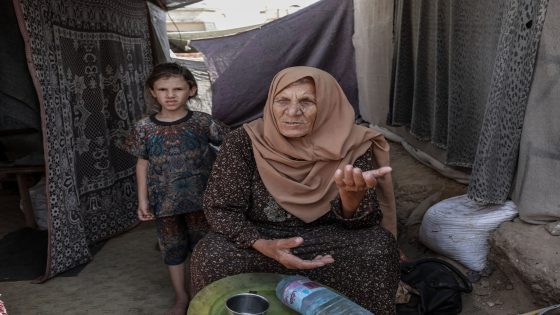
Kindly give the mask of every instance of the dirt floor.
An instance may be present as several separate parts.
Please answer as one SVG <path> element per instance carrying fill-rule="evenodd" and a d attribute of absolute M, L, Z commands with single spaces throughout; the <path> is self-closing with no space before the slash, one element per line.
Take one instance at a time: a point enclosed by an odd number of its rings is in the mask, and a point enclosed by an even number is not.
<path fill-rule="evenodd" d="M 159 254 L 155 249 L 155 228 L 153 224 L 144 224 L 122 235 L 109 240 L 77 277 L 57 277 L 42 284 L 33 284 L 28 281 L 8 282 L 0 282 L 0 300 L 4 301 L 9 315 L 46 314 L 161 314 L 173 303 L 173 295 L 166 269 L 160 260 Z M 442 199 L 465 193 L 466 186 L 445 178 L 413 159 L 400 145 L 392 143 L 392 156 L 393 174 L 399 212 L 400 233 L 399 244 L 404 253 L 411 259 L 429 256 L 437 256 L 419 243 L 416 234 L 419 221 L 412 216 L 411 225 L 405 226 L 411 214 L 420 212 L 424 208 Z M 520 314 L 537 309 L 544 305 L 537 305 L 524 285 L 514 275 L 505 273 L 497 268 L 488 276 L 483 277 L 475 283 L 473 293 L 463 295 L 463 314 L 471 315 L 480 314 Z M 17 209 L 17 195 L 9 194 L 0 194 L 2 208 L 0 212 L 0 237 L 23 226 L 23 218 Z"/>
<path fill-rule="evenodd" d="M 441 200 L 466 193 L 467 186 L 442 176 L 435 171 L 414 160 L 402 146 L 392 143 L 391 157 L 399 223 L 399 246 L 408 258 L 412 260 L 424 257 L 437 257 L 447 259 L 431 251 L 420 243 L 417 236 L 421 216 L 426 208 Z M 471 278 L 476 281 L 473 285 L 473 292 L 469 294 L 463 294 L 463 314 L 471 315 L 480 314 L 521 314 L 535 310 L 545 306 L 537 304 L 525 285 L 513 274 L 492 266 L 489 274 L 482 275 L 470 272 L 459 264 L 455 263 L 456 266 Z"/>

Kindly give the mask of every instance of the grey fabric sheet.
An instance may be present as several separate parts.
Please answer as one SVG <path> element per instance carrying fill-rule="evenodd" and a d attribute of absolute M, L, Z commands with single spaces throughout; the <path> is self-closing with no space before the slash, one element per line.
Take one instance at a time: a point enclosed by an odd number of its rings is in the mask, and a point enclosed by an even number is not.
<path fill-rule="evenodd" d="M 359 96 L 360 113 L 363 119 L 373 125 L 378 125 L 385 122 L 389 107 L 392 76 L 393 50 L 393 21 L 395 0 L 354 0 L 354 30 L 353 41 L 356 57 L 356 68 Z"/>
<path fill-rule="evenodd" d="M 419 1 L 397 0 L 395 25 L 396 43 L 394 84 L 392 102 L 387 123 L 392 126 L 408 126 L 412 134 L 419 140 L 428 141 L 437 147 L 447 150 L 446 165 L 470 167 L 474 160 L 479 132 L 488 95 L 504 7 L 506 0 L 492 1 L 479 0 L 470 1 L 423 0 Z"/>
<path fill-rule="evenodd" d="M 323 0 L 292 14 L 264 25 L 260 28 L 235 35 L 221 38 L 193 41 L 191 45 L 203 53 L 213 82 L 212 87 L 213 100 L 212 113 L 214 117 L 231 126 L 237 126 L 260 117 L 272 78 L 279 70 L 292 66 L 313 66 L 331 73 L 338 81 L 352 105 L 358 112 L 358 95 L 355 65 L 354 49 L 352 44 L 353 26 L 353 0 Z"/>
<path fill-rule="evenodd" d="M 531 87 L 529 95 L 521 137 L 518 162 L 512 197 L 518 207 L 520 218 L 528 223 L 539 224 L 560 220 L 560 195 L 558 191 L 560 187 L 560 85 L 560 25 L 560 1 L 550 1 L 548 7 L 544 24 Z"/>
<path fill-rule="evenodd" d="M 509 2 L 502 26 L 494 68 L 491 86 L 474 163 L 469 184 L 468 193 L 469 198 L 484 203 L 504 203 L 509 196 L 515 172 L 524 117 L 533 75 L 537 52 L 548 5 L 548 0 L 516 0 Z"/>
<path fill-rule="evenodd" d="M 417 139 L 428 142 L 446 151 L 445 163 L 451 166 L 472 167 L 468 195 L 472 199 L 485 203 L 502 203 L 507 199 L 513 180 L 524 114 L 534 66 L 534 62 L 546 11 L 547 0 L 454 1 L 432 0 L 411 1 L 399 0 L 397 4 L 396 32 L 397 36 L 395 76 L 392 103 L 387 124 L 394 126 L 406 126 Z"/>

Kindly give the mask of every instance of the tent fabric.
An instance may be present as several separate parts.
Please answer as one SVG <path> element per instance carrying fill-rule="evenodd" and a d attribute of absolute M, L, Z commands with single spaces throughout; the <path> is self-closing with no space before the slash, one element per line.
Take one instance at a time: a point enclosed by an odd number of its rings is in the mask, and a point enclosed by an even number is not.
<path fill-rule="evenodd" d="M 354 50 L 352 40 L 354 20 L 353 0 L 322 0 L 297 12 L 264 25 L 257 29 L 226 37 L 193 41 L 192 46 L 203 53 L 213 82 L 212 87 L 213 100 L 212 113 L 218 120 L 235 127 L 260 117 L 272 78 L 278 71 L 291 66 L 313 66 L 331 73 L 338 81 L 352 105 L 358 110 L 358 93 L 355 66 Z"/>
<path fill-rule="evenodd" d="M 520 217 L 523 221 L 534 224 L 542 224 L 560 220 L 560 195 L 557 190 L 560 185 L 560 123 L 560 107 L 557 102 L 560 98 L 560 58 L 558 57 L 560 50 L 560 1 L 550 1 L 547 10 L 536 61 L 532 84 L 530 89 L 521 137 L 518 161 L 516 171 L 516 177 L 512 194 L 512 199 L 517 205 Z"/>
<path fill-rule="evenodd" d="M 377 125 L 386 121 L 390 100 L 390 91 L 392 77 L 393 37 L 393 20 L 395 0 L 354 0 L 354 29 L 353 42 L 357 67 L 356 71 L 359 95 L 359 109 L 361 117 L 373 125 Z"/>
<path fill-rule="evenodd" d="M 515 173 L 524 118 L 535 65 L 535 61 L 548 5 L 548 0 L 516 0 L 509 3 L 502 26 L 490 90 L 480 134 L 478 146 L 469 184 L 468 193 L 469 198 L 479 202 L 496 204 L 505 202 L 509 196 Z"/>
<path fill-rule="evenodd" d="M 0 130 L 13 129 L 22 129 L 29 128 L 40 130 L 40 115 L 39 104 L 31 78 L 27 69 L 27 62 L 25 56 L 25 46 L 19 30 L 16 16 L 11 1 L 0 1 L 0 12 L 2 12 L 2 19 L 0 19 L 0 33 L 2 45 L 0 47 Z"/>
<path fill-rule="evenodd" d="M 145 1 L 112 0 L 108 1 L 62 0 L 14 0 L 21 31 L 26 43 L 30 67 L 41 105 L 46 163 L 47 193 L 49 201 L 49 256 L 44 280 L 91 259 L 90 245 L 128 229 L 137 222 L 134 172 L 135 158 L 117 148 L 117 144 L 144 112 L 143 82 L 151 69 L 152 57 L 148 26 L 148 14 Z"/>
<path fill-rule="evenodd" d="M 153 52 L 154 56 L 153 57 L 156 63 L 171 62 L 170 50 L 170 46 L 169 41 L 167 35 L 167 28 L 166 24 L 167 18 L 167 12 L 154 4 L 147 2 L 151 23 L 151 29 L 153 32 L 154 47 Z"/>
<path fill-rule="evenodd" d="M 407 126 L 411 134 L 421 141 L 431 142 L 435 146 L 446 151 L 445 163 L 451 166 L 470 167 L 475 158 L 478 136 L 482 121 L 490 85 L 504 8 L 505 0 L 493 1 L 461 1 L 429 0 L 413 1 L 397 0 L 396 6 L 395 31 L 396 36 L 395 69 L 391 104 L 387 123 L 391 126 Z"/>
<path fill-rule="evenodd" d="M 430 0 L 412 1 L 398 0 L 396 8 L 396 57 L 394 86 L 388 121 L 389 126 L 406 126 L 418 140 L 428 142 L 445 151 L 445 164 L 458 167 L 472 167 L 468 195 L 471 199 L 485 203 L 502 203 L 508 198 L 513 180 L 526 104 L 534 67 L 534 62 L 546 11 L 547 0 L 481 1 L 458 1 Z"/>

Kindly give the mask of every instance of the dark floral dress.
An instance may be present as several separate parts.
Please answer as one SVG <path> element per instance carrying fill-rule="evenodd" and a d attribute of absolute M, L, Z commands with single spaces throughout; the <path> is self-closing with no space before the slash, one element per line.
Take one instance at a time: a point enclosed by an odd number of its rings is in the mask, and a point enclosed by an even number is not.
<path fill-rule="evenodd" d="M 212 282 L 231 275 L 250 272 L 265 272 L 285 274 L 300 274 L 332 287 L 378 315 L 395 313 L 395 296 L 399 278 L 399 265 L 396 241 L 392 234 L 380 226 L 382 214 L 379 208 L 374 190 L 368 190 L 354 217 L 349 219 L 342 218 L 340 197 L 331 201 L 331 211 L 311 223 L 306 223 L 295 217 L 282 208 L 268 192 L 259 175 L 253 155 L 251 140 L 242 127 L 228 135 L 216 159 L 204 198 L 204 209 L 211 231 L 197 244 L 190 260 L 191 282 L 192 288 L 197 292 Z M 303 259 L 312 259 L 318 255 L 331 254 L 335 262 L 320 268 L 308 270 L 295 270 L 287 269 L 276 261 L 263 255 L 251 247 L 258 238 L 269 239 L 289 238 L 300 235 L 304 240 L 302 246 L 292 249 L 292 253 Z M 365 170 L 374 168 L 373 153 L 370 149 L 353 164 Z"/>
<path fill-rule="evenodd" d="M 127 151 L 133 155 L 149 161 L 148 176 L 147 180 L 150 209 L 156 218 L 194 212 L 202 210 L 202 198 L 215 156 L 214 152 L 209 143 L 216 146 L 220 145 L 228 128 L 212 119 L 210 115 L 202 112 L 190 111 L 184 118 L 171 122 L 158 121 L 154 114 L 139 121 L 126 141 L 124 146 Z"/>

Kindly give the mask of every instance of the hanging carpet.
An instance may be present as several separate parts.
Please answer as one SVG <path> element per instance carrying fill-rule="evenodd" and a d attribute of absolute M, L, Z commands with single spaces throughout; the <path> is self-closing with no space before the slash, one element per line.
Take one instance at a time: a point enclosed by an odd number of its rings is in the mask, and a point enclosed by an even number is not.
<path fill-rule="evenodd" d="M 92 256 L 89 246 L 131 228 L 137 221 L 135 212 L 136 204 L 134 172 L 135 159 L 117 148 L 117 144 L 144 112 L 143 84 L 151 69 L 152 57 L 148 26 L 148 15 L 145 1 L 105 0 L 94 1 L 78 0 L 13 0 L 27 52 L 30 68 L 41 106 L 45 152 L 47 191 L 49 203 L 49 247 L 45 279 L 90 260 Z"/>

